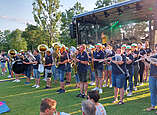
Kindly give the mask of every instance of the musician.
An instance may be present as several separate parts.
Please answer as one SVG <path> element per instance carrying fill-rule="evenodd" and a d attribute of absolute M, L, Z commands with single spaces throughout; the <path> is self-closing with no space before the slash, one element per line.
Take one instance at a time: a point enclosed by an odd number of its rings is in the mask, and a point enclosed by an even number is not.
<path fill-rule="evenodd" d="M 85 98 L 85 97 L 87 94 L 88 85 L 87 80 L 87 74 L 88 60 L 88 56 L 86 50 L 85 52 L 85 47 L 87 47 L 83 44 L 84 45 L 80 45 L 79 49 L 80 51 L 78 55 L 77 54 L 77 59 L 76 60 L 78 63 L 77 71 L 79 76 L 80 82 L 80 94 L 79 94 L 75 97 L 78 97 Z"/>
<path fill-rule="evenodd" d="M 38 50 L 36 48 L 33 53 L 34 57 L 35 57 L 35 61 L 31 64 L 33 64 L 33 75 L 35 79 L 35 85 L 31 86 L 33 87 L 38 88 L 40 87 L 40 72 L 38 71 L 38 67 L 41 61 L 41 57 Z"/>
<path fill-rule="evenodd" d="M 157 63 L 155 62 L 149 61 L 150 65 L 150 72 L 149 81 L 149 85 L 151 97 L 150 96 L 151 100 L 151 107 L 150 107 L 145 110 L 149 111 L 156 110 L 155 106 L 157 105 L 157 100 L 156 102 L 157 98 Z M 156 54 L 153 56 L 150 57 L 153 58 L 157 59 L 157 56 Z M 157 51 L 157 43 L 155 46 L 155 50 Z M 157 115 L 157 112 L 156 113 Z"/>
<path fill-rule="evenodd" d="M 134 44 L 131 44 L 132 51 L 134 60 L 133 66 L 134 70 L 134 76 L 133 74 L 134 78 L 134 89 L 136 92 L 137 88 L 138 77 L 139 69 L 140 69 L 138 59 L 139 61 L 139 53 L 138 48 L 136 43 L 132 43 Z"/>
<path fill-rule="evenodd" d="M 5 75 L 5 74 L 7 71 L 5 66 L 6 62 L 6 56 L 4 51 L 2 49 L 1 54 L 1 59 L 0 57 L 2 71 L 2 76 Z"/>
<path fill-rule="evenodd" d="M 126 44 L 124 44 L 121 46 L 121 50 L 122 54 L 125 54 Z"/>
<path fill-rule="evenodd" d="M 58 60 L 56 60 L 58 52 L 59 47 L 58 44 L 55 44 L 53 48 L 52 54 L 53 60 L 52 69 L 52 73 L 54 78 L 54 82 L 56 85 L 58 78 L 57 80 L 58 76 L 58 71 L 56 67 L 56 61 Z"/>
<path fill-rule="evenodd" d="M 24 53 L 22 53 L 20 55 L 21 58 L 24 58 L 23 63 L 25 64 L 25 74 L 27 78 L 25 84 L 30 84 L 31 70 L 32 69 L 32 63 L 31 60 L 29 59 L 29 55 L 28 52 L 26 53 L 26 57 Z M 24 58 L 25 57 L 25 58 Z"/>
<path fill-rule="evenodd" d="M 91 79 L 91 83 L 88 83 L 93 86 L 94 84 L 95 86 L 95 78 L 94 65 L 94 61 L 92 60 L 94 57 L 95 46 L 91 45 L 90 44 L 89 51 L 90 51 L 88 55 L 89 61 L 90 61 L 89 70 L 89 75 Z"/>
<path fill-rule="evenodd" d="M 127 79 L 129 81 L 129 94 L 128 92 L 127 96 L 132 96 L 133 86 L 133 78 L 132 80 L 133 76 L 133 70 L 134 72 L 133 64 L 134 60 L 131 49 L 131 46 L 127 45 L 129 46 L 126 46 L 126 68 L 129 74 L 128 73 L 127 78 L 125 81 L 124 90 L 126 93 L 127 87 Z"/>
<path fill-rule="evenodd" d="M 70 85 L 71 79 L 71 59 L 70 52 L 68 48 L 66 48 L 66 52 L 68 60 L 68 62 L 66 64 L 66 85 Z"/>
<path fill-rule="evenodd" d="M 15 74 L 15 80 L 12 82 L 20 82 L 19 76 L 25 71 L 25 67 L 23 63 L 23 59 L 21 57 L 20 59 L 20 54 L 15 54 L 13 57 L 13 62 L 12 69 Z"/>
<path fill-rule="evenodd" d="M 150 68 L 150 64 L 149 64 L 146 60 L 144 64 L 145 64 L 144 73 L 143 77 L 144 75 L 143 81 L 146 82 L 147 82 L 148 74 Z M 149 42 L 147 40 L 145 43 L 145 47 L 146 55 L 149 56 L 150 56 L 152 51 L 149 46 Z"/>
<path fill-rule="evenodd" d="M 145 65 L 144 61 L 146 60 L 144 58 L 146 54 L 146 51 L 145 51 L 142 43 L 139 43 L 138 45 L 140 56 L 138 57 L 142 60 L 138 62 L 140 63 L 139 64 L 140 70 L 139 68 L 140 80 L 140 85 L 143 85 L 143 76 Z"/>
<path fill-rule="evenodd" d="M 112 85 L 114 88 L 114 99 L 113 103 L 116 103 L 118 100 L 118 93 L 120 90 L 120 102 L 119 100 L 118 104 L 124 104 L 123 100 L 124 94 L 124 84 L 125 80 L 126 66 L 126 58 L 123 54 L 122 56 L 121 47 L 117 46 L 116 51 L 115 57 L 109 59 L 113 62 L 111 62 L 112 68 Z"/>
<path fill-rule="evenodd" d="M 60 48 L 60 50 L 59 54 L 57 58 L 57 62 L 58 68 L 57 66 L 58 73 L 60 80 L 60 89 L 55 92 L 61 93 L 65 93 L 65 90 L 64 85 L 65 87 L 64 80 L 65 68 L 68 61 L 68 59 L 65 46 L 63 44 Z"/>
<path fill-rule="evenodd" d="M 107 87 L 108 85 L 108 79 L 110 79 L 110 83 L 109 87 L 111 88 L 112 86 L 111 73 L 112 75 L 112 68 L 110 60 L 106 60 L 105 62 L 105 66 L 106 66 L 104 69 L 105 76 L 106 80 L 105 78 L 106 83 L 102 86 L 105 87 Z M 109 44 L 104 51 L 104 55 L 106 59 L 114 56 L 115 54 L 115 52 L 113 51 L 111 46 Z"/>
<path fill-rule="evenodd" d="M 78 63 L 76 61 L 76 57 L 75 58 L 73 61 L 74 61 L 74 68 L 73 66 L 75 75 L 76 84 L 75 88 L 80 88 L 80 81 L 77 70 Z M 76 54 L 74 55 L 77 56 L 80 52 L 79 53 L 79 49 L 78 47 L 74 53 Z"/>
<path fill-rule="evenodd" d="M 99 93 L 102 93 L 103 92 L 102 88 L 103 82 L 103 69 L 104 55 L 103 51 L 101 50 L 102 46 L 99 42 L 97 45 L 96 43 L 96 51 L 94 53 L 94 60 L 93 58 L 94 62 L 94 68 L 95 74 L 96 84 L 96 88 L 92 89 L 95 90 L 99 90 Z"/>
<path fill-rule="evenodd" d="M 50 49 L 49 48 L 46 52 L 45 61 L 45 66 L 44 64 L 45 70 L 45 78 L 47 78 L 46 83 L 46 87 L 43 89 L 47 89 L 51 88 L 51 82 L 52 70 L 52 66 L 53 62 L 52 58 L 53 60 Z"/>
<path fill-rule="evenodd" d="M 7 60 L 6 58 L 7 62 L 7 66 L 9 74 L 8 77 L 9 78 L 13 77 L 12 74 L 11 65 L 12 67 L 10 55 L 9 53 L 7 56 Z"/>

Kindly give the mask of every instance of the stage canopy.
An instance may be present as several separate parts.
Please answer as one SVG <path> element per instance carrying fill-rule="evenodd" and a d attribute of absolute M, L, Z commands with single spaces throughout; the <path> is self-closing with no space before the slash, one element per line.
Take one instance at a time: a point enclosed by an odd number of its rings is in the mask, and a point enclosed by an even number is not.
<path fill-rule="evenodd" d="M 156 18 L 157 14 L 157 0 L 128 0 L 130 1 L 126 1 L 122 2 L 109 6 L 97 9 L 82 14 L 76 15 L 78 16 L 73 17 L 73 19 L 79 21 L 77 22 L 86 23 L 95 23 L 100 24 L 107 25 L 114 22 L 119 20 L 119 23 L 124 24 L 126 24 L 132 22 L 146 21 L 151 20 Z"/>
<path fill-rule="evenodd" d="M 99 42 L 101 42 L 101 33 L 104 31 L 105 34 L 108 34 L 109 38 L 112 34 L 113 36 L 113 30 L 115 30 L 115 28 L 121 28 L 122 26 L 123 25 L 132 23 L 136 23 L 144 21 L 157 20 L 157 0 L 130 0 L 118 3 L 117 3 L 113 5 L 101 8 L 74 16 L 73 19 L 73 33 L 72 31 L 73 38 L 77 38 L 78 45 L 79 44 L 85 43 L 87 44 Z"/>

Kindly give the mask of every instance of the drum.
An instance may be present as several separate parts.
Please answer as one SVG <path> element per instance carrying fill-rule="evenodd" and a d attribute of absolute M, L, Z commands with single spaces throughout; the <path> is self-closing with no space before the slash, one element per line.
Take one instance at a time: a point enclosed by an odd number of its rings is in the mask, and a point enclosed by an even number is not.
<path fill-rule="evenodd" d="M 12 66 L 12 69 L 15 74 L 20 74 L 24 73 L 25 69 L 25 64 L 24 66 L 23 61 L 15 61 Z"/>

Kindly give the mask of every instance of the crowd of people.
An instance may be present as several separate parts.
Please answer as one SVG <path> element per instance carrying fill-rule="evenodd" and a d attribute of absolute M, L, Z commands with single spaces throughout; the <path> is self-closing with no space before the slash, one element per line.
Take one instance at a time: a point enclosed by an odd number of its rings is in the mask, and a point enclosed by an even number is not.
<path fill-rule="evenodd" d="M 77 97 L 85 98 L 89 98 L 94 105 L 98 108 L 103 110 L 103 106 L 98 103 L 99 97 L 95 98 L 91 93 L 88 93 L 88 85 L 92 85 L 96 87 L 91 90 L 96 91 L 100 94 L 104 92 L 102 87 L 110 87 L 108 88 L 114 87 L 114 99 L 113 103 L 124 104 L 124 93 L 128 96 L 133 96 L 133 90 L 138 90 L 137 87 L 138 85 L 142 86 L 144 82 L 148 82 L 148 76 L 150 70 L 150 75 L 149 80 L 151 96 L 151 103 L 152 107 L 145 109 L 148 111 L 154 110 L 156 105 L 157 77 L 157 60 L 156 62 L 157 45 L 155 46 L 155 50 L 150 49 L 148 40 L 144 43 L 139 43 L 125 44 L 112 46 L 109 44 L 104 44 L 98 43 L 94 45 L 88 45 L 82 44 L 77 47 L 76 48 L 72 46 L 69 48 L 61 44 L 57 44 L 52 48 L 44 51 L 45 56 L 41 55 L 44 53 L 38 49 L 34 49 L 32 55 L 29 50 L 28 52 L 21 51 L 13 55 L 10 53 L 6 54 L 3 50 L 0 57 L 1 61 L 2 75 L 6 74 L 6 61 L 9 72 L 9 77 L 13 77 L 14 73 L 16 78 L 13 82 L 20 82 L 19 75 L 24 74 L 27 78 L 25 84 L 30 84 L 31 72 L 35 80 L 35 84 L 31 87 L 40 88 L 40 73 L 39 68 L 42 68 L 41 64 L 45 65 L 44 66 L 44 79 L 46 83 L 45 89 L 48 89 L 52 87 L 52 75 L 55 83 L 60 82 L 60 89 L 57 90 L 58 93 L 65 93 L 65 86 L 71 84 L 71 78 L 72 71 L 73 69 L 76 83 L 76 88 L 80 88 L 80 92 Z M 23 67 L 20 66 L 20 63 L 18 66 L 18 60 L 20 60 L 24 66 L 24 67 L 24 71 L 21 70 Z M 15 72 L 16 69 L 17 71 L 20 67 L 21 72 Z M 118 101 L 118 93 L 120 93 L 120 98 Z M 82 105 L 86 105 L 88 103 L 84 102 Z M 87 82 L 89 77 L 90 83 Z"/>

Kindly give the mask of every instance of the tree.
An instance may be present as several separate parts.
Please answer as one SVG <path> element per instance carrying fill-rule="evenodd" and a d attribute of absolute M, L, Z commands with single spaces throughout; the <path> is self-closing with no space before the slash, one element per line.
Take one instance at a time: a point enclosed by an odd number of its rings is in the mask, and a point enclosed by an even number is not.
<path fill-rule="evenodd" d="M 0 50 L 4 50 L 7 51 L 10 49 L 9 45 L 10 47 L 9 42 L 9 37 L 8 37 L 10 33 L 10 31 L 8 30 L 3 31 L 5 32 L 0 31 Z"/>
<path fill-rule="evenodd" d="M 95 4 L 96 6 L 96 8 L 95 9 L 108 6 L 112 4 L 116 4 L 115 3 L 124 1 L 126 0 L 97 0 Z"/>
<path fill-rule="evenodd" d="M 56 41 L 58 36 L 59 36 L 58 28 L 60 27 L 57 26 L 59 21 L 60 21 L 61 13 L 57 10 L 59 10 L 59 0 L 34 0 L 33 7 L 33 13 L 35 22 L 40 26 L 42 30 L 44 30 L 47 34 L 48 32 L 49 37 L 48 42 L 48 46 L 50 46 L 50 44 Z"/>
<path fill-rule="evenodd" d="M 140 22 L 142 23 L 138 23 L 134 24 L 136 23 L 125 25 L 122 27 L 123 33 L 125 34 L 125 38 L 131 39 L 129 40 L 131 41 L 141 41 L 141 38 L 143 38 L 147 37 L 148 33 L 147 26 L 148 28 L 148 24 L 145 22 Z"/>
<path fill-rule="evenodd" d="M 109 4 L 113 1 L 111 0 L 97 0 L 95 4 L 96 6 L 96 10 L 98 8 L 105 7 L 109 5 L 111 5 Z"/>
<path fill-rule="evenodd" d="M 48 45 L 47 42 L 47 37 L 48 39 L 47 35 L 49 34 L 46 33 L 37 26 L 31 25 L 32 24 L 27 24 L 27 28 L 26 26 L 25 31 L 23 31 L 22 35 L 23 39 L 24 37 L 27 43 L 27 49 L 30 50 L 36 49 L 39 44 L 44 44 Z"/>
<path fill-rule="evenodd" d="M 67 10 L 64 11 L 66 12 L 62 12 L 61 21 L 62 22 L 61 25 L 61 30 L 60 39 L 61 43 L 65 44 L 67 46 L 76 46 L 76 39 L 71 39 L 70 35 L 69 26 L 72 22 L 72 17 L 76 15 L 84 12 L 84 7 L 82 7 L 81 3 L 77 2 L 76 2 L 73 7 Z"/>
<path fill-rule="evenodd" d="M 26 52 L 27 48 L 27 43 L 24 38 L 21 37 L 22 33 L 23 32 L 18 29 L 16 29 L 16 30 L 11 32 L 8 37 L 9 37 L 9 43 L 10 49 L 14 49 L 18 51 L 23 50 L 25 50 Z"/>

